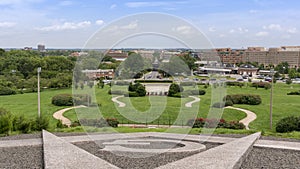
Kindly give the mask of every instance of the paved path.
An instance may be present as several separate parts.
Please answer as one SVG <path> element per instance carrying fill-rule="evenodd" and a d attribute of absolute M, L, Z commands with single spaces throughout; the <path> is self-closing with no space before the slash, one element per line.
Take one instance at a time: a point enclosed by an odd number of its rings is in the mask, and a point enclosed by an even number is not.
<path fill-rule="evenodd" d="M 61 120 L 62 122 L 62 124 L 67 125 L 69 128 L 71 124 L 71 121 L 67 118 L 63 116 L 63 112 L 64 113 L 69 110 L 76 108 L 78 108 L 87 107 L 82 105 L 81 106 L 77 106 L 63 109 L 58 111 L 53 114 L 53 117 L 58 120 Z"/>
<path fill-rule="evenodd" d="M 249 130 L 249 124 L 257 118 L 256 114 L 253 112 L 245 109 L 232 107 L 230 106 L 229 106 L 225 108 L 233 109 L 245 112 L 247 114 L 246 118 L 243 119 L 238 122 L 245 124 L 243 125 L 245 125 L 247 130 Z"/>
<path fill-rule="evenodd" d="M 126 104 L 118 100 L 120 98 L 125 97 L 123 96 L 117 96 L 113 98 L 112 97 L 112 101 L 118 104 L 120 108 L 121 107 L 125 107 L 126 105 Z M 189 97 L 194 99 L 194 100 L 185 104 L 185 107 L 192 107 L 192 104 L 200 101 L 200 98 L 193 96 L 189 96 Z"/>
<path fill-rule="evenodd" d="M 112 101 L 120 105 L 118 106 L 121 107 L 125 107 L 126 105 L 126 104 L 117 100 L 118 99 L 123 97 L 125 96 L 118 96 L 113 98 L 112 97 Z"/>
<path fill-rule="evenodd" d="M 200 101 L 200 98 L 198 97 L 193 96 L 189 96 L 189 97 L 194 99 L 194 100 L 185 104 L 185 107 L 192 107 L 192 104 Z"/>

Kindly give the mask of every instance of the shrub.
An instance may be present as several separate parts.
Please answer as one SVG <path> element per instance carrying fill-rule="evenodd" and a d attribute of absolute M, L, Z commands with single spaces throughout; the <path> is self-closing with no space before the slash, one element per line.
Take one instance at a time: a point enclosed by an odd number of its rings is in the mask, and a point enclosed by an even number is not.
<path fill-rule="evenodd" d="M 45 130 L 49 128 L 49 118 L 45 117 L 46 116 L 42 116 L 40 117 L 36 117 L 36 118 L 33 125 L 33 129 L 36 131 L 40 131 L 44 129 L 45 129 Z"/>
<path fill-rule="evenodd" d="M 229 86 L 237 86 L 241 87 L 244 86 L 244 83 L 236 82 L 226 82 L 226 85 Z"/>
<path fill-rule="evenodd" d="M 168 95 L 168 96 L 172 96 L 178 93 L 183 92 L 184 89 L 179 85 L 174 83 L 172 83 L 169 88 Z"/>
<path fill-rule="evenodd" d="M 32 122 L 24 117 L 24 115 L 20 115 L 22 116 L 14 117 L 13 122 L 13 130 L 16 131 L 21 131 L 23 133 L 30 133 L 32 126 Z"/>
<path fill-rule="evenodd" d="M 267 82 L 254 82 L 250 85 L 253 87 L 260 88 L 270 89 L 271 88 L 271 84 Z"/>
<path fill-rule="evenodd" d="M 295 91 L 287 93 L 287 95 L 300 95 L 300 91 Z"/>
<path fill-rule="evenodd" d="M 72 106 L 73 104 L 73 98 L 71 94 L 61 94 L 54 96 L 52 99 L 52 104 L 56 105 L 57 106 Z"/>
<path fill-rule="evenodd" d="M 286 84 L 289 84 L 287 85 L 292 84 L 292 80 L 290 78 L 286 80 Z"/>
<path fill-rule="evenodd" d="M 137 96 L 145 96 L 146 95 L 146 91 L 145 87 L 141 84 L 139 84 L 135 92 L 139 95 Z"/>
<path fill-rule="evenodd" d="M 217 102 L 213 104 L 212 107 L 215 108 L 221 108 L 225 107 L 225 103 L 219 102 Z"/>
<path fill-rule="evenodd" d="M 139 94 L 136 92 L 129 92 L 128 95 L 125 96 L 134 97 L 139 97 Z"/>
<path fill-rule="evenodd" d="M 242 123 L 237 122 L 239 121 L 232 121 L 228 123 L 227 122 L 226 127 L 223 128 L 234 129 L 245 129 L 245 125 Z"/>
<path fill-rule="evenodd" d="M 115 128 L 118 127 L 119 121 L 117 119 L 113 118 L 107 118 L 106 121 L 108 125 Z"/>
<path fill-rule="evenodd" d="M 190 119 L 187 124 L 187 125 L 192 127 L 195 128 L 202 128 L 203 127 L 205 123 L 205 119 L 203 118 L 198 118 L 196 119 Z"/>
<path fill-rule="evenodd" d="M 184 94 L 180 93 L 176 93 L 174 94 L 170 97 L 182 98 L 186 97 Z"/>
<path fill-rule="evenodd" d="M 9 112 L 4 109 L 0 108 L 0 134 L 2 134 L 9 135 L 13 128 L 12 120 L 12 116 L 10 112 Z"/>
<path fill-rule="evenodd" d="M 144 87 L 141 83 L 137 82 L 139 83 L 135 83 L 134 86 L 131 82 L 128 88 L 129 92 L 129 97 L 134 97 L 145 96 L 147 92 L 146 93 L 145 85 Z"/>
<path fill-rule="evenodd" d="M 225 96 L 224 100 L 229 101 L 230 101 L 234 104 L 242 104 L 255 105 L 259 105 L 261 102 L 261 97 L 259 95 L 243 94 L 238 94 L 234 95 L 229 95 Z"/>
<path fill-rule="evenodd" d="M 12 95 L 16 94 L 16 91 L 11 88 L 7 87 L 0 86 L 0 95 Z"/>
<path fill-rule="evenodd" d="M 286 117 L 278 121 L 278 123 L 276 125 L 276 132 L 280 132 L 281 133 L 295 131 L 300 131 L 300 117 L 290 116 L 288 117 Z"/>
<path fill-rule="evenodd" d="M 67 128 L 68 126 L 64 124 L 63 124 L 61 120 L 57 120 L 56 127 L 57 128 Z"/>
<path fill-rule="evenodd" d="M 72 122 L 70 127 L 74 127 L 81 126 L 81 125 L 79 121 L 75 121 L 73 122 Z"/>
<path fill-rule="evenodd" d="M 190 119 L 187 124 L 187 125 L 192 127 L 195 128 L 220 128 L 237 129 L 245 129 L 245 125 L 236 121 L 233 121 L 227 122 L 223 119 L 217 120 L 219 119 L 212 119 L 198 118 L 196 119 Z"/>
<path fill-rule="evenodd" d="M 225 102 L 225 106 L 233 106 L 233 102 L 230 100 L 226 100 Z"/>
<path fill-rule="evenodd" d="M 99 119 L 80 119 L 80 124 L 78 125 L 88 126 L 99 127 L 99 128 L 103 127 L 107 127 L 109 126 L 114 127 L 118 127 L 119 122 L 118 120 L 114 118 L 110 118 L 106 119 L 101 118 Z"/>
<path fill-rule="evenodd" d="M 90 105 L 91 101 L 92 100 L 90 95 L 86 94 L 73 94 L 75 95 L 67 94 L 61 94 L 54 96 L 52 99 L 52 104 L 56 105 L 57 106 L 71 106 L 75 104 L 78 105 Z"/>
<path fill-rule="evenodd" d="M 91 100 L 92 100 L 91 96 L 87 94 L 74 94 L 73 97 L 73 103 L 76 105 L 89 105 L 91 104 Z"/>
<path fill-rule="evenodd" d="M 187 95 L 205 95 L 206 91 L 204 90 L 187 90 L 182 93 L 185 93 Z"/>
<path fill-rule="evenodd" d="M 111 94 L 116 95 L 126 95 L 129 93 L 127 91 L 117 90 L 111 90 L 111 88 L 108 92 L 108 94 L 113 95 Z"/>

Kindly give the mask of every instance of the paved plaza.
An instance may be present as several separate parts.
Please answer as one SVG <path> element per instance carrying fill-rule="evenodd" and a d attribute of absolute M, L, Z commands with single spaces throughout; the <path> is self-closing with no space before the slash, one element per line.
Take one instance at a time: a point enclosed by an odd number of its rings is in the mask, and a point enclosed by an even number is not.
<path fill-rule="evenodd" d="M 102 168 L 106 169 L 115 168 L 146 168 L 169 169 L 178 168 L 182 169 L 187 168 L 219 169 L 228 168 L 254 168 L 252 166 L 248 167 L 248 165 L 257 165 L 261 163 L 256 164 L 258 160 L 253 162 L 253 155 L 252 151 L 275 151 L 274 155 L 279 152 L 285 152 L 289 154 L 299 154 L 300 150 L 300 142 L 270 140 L 260 139 L 260 133 L 256 133 L 238 138 L 234 137 L 226 137 L 203 135 L 191 135 L 164 133 L 149 132 L 137 133 L 92 134 L 86 135 L 66 136 L 60 137 L 43 130 L 41 138 L 37 138 L 10 140 L 4 140 L 0 141 L 0 149 L 2 154 L 0 156 L 0 168 L 11 168 L 11 163 L 15 164 L 13 168 L 31 168 L 29 159 L 25 164 L 26 158 L 31 159 L 33 156 L 37 158 L 33 163 L 42 163 L 40 164 L 31 164 L 33 168 L 45 168 L 49 169 L 54 168 Z M 283 166 L 290 166 L 287 168 L 298 168 L 300 164 L 297 158 L 290 161 L 286 159 L 288 164 L 283 164 L 277 168 L 286 168 Z M 14 162 L 13 156 L 7 157 L 3 153 L 7 153 L 17 151 L 13 154 L 23 154 L 24 162 L 20 161 Z M 22 151 L 25 147 L 29 147 L 27 156 Z M 39 148 L 40 154 L 36 154 L 33 150 Z M 268 168 L 265 163 L 263 167 Z"/>

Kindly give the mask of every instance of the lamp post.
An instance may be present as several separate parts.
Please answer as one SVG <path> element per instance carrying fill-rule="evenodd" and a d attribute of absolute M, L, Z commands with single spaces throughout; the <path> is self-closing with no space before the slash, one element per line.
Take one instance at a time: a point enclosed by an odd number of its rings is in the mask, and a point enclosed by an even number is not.
<path fill-rule="evenodd" d="M 274 76 L 274 69 L 270 69 L 271 77 L 272 78 L 271 82 L 271 86 L 270 99 L 270 128 L 272 131 L 272 119 L 273 105 L 272 107 L 273 101 L 273 86 L 274 82 L 273 84 Z"/>
<path fill-rule="evenodd" d="M 40 77 L 41 67 L 38 67 L 37 70 L 38 82 L 37 86 L 38 84 L 37 88 L 38 86 L 38 92 L 37 90 L 38 94 L 38 117 L 39 119 L 41 115 L 40 106 Z"/>

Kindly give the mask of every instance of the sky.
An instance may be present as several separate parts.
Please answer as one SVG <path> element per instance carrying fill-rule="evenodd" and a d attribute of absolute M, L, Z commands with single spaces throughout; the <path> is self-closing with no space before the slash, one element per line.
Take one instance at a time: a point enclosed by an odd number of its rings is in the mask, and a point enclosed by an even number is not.
<path fill-rule="evenodd" d="M 212 46 L 218 48 L 222 47 L 241 48 L 246 48 L 250 46 L 276 47 L 283 46 L 293 46 L 300 45 L 300 0 L 181 0 L 177 1 L 173 0 L 166 0 L 162 1 L 158 0 L 151 1 L 145 0 L 69 0 L 0 0 L 0 48 L 16 48 L 31 47 L 36 48 L 38 44 L 44 44 L 48 48 L 83 48 L 94 35 L 98 32 L 108 28 L 115 23 L 129 16 L 136 15 L 147 12 L 152 12 L 171 15 L 187 22 L 189 24 L 172 28 L 168 27 L 164 20 L 157 18 L 158 21 L 154 21 L 149 23 L 163 29 L 167 29 L 171 32 L 177 31 L 183 35 L 192 37 L 194 32 L 190 30 L 190 26 L 194 27 L 205 36 Z M 135 43 L 140 47 L 168 47 L 168 42 L 164 40 L 155 40 L 155 36 L 150 40 L 148 35 L 146 40 L 137 39 Z M 125 29 L 138 30 L 143 22 L 137 19 L 129 21 L 122 26 L 115 26 L 114 33 Z M 124 45 L 124 47 L 136 47 L 128 41 L 128 46 Z M 152 46 L 144 42 L 153 42 Z M 171 43 L 175 48 L 177 43 Z M 104 37 L 109 39 L 109 35 Z"/>

